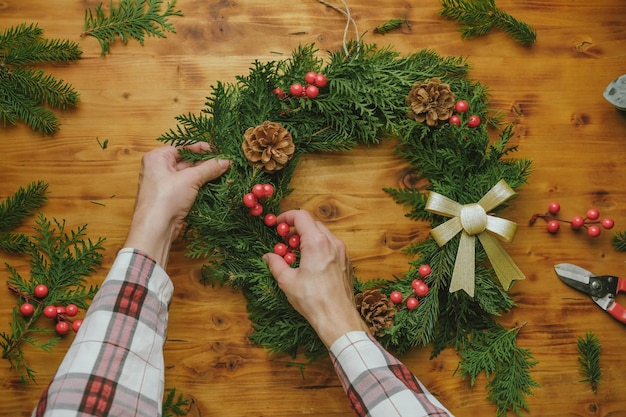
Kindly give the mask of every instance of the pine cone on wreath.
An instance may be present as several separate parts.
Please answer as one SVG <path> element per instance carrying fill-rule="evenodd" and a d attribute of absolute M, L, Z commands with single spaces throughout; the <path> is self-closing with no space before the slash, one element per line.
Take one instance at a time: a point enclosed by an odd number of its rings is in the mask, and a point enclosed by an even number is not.
<path fill-rule="evenodd" d="M 431 78 L 422 83 L 416 83 L 409 93 L 406 100 L 410 110 L 406 116 L 420 122 L 426 122 L 427 126 L 436 127 L 440 120 L 447 120 L 452 116 L 456 98 L 455 94 L 450 89 L 449 84 L 444 83 L 438 78 Z"/>
<path fill-rule="evenodd" d="M 248 128 L 244 134 L 244 140 L 242 144 L 242 148 L 245 155 L 251 165 L 268 173 L 273 173 L 282 169 L 292 157 L 295 151 L 295 146 L 290 132 L 278 123 L 266 121 L 260 125 L 253 128 Z"/>
<path fill-rule="evenodd" d="M 393 325 L 396 309 L 393 303 L 382 293 L 377 289 L 371 289 L 356 295 L 355 300 L 357 308 L 373 336 L 381 336 L 383 331 Z"/>

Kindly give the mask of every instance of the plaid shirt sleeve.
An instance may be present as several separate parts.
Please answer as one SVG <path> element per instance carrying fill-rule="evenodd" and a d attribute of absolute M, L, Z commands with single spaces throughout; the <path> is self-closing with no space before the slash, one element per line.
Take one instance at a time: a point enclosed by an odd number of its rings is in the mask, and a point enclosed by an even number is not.
<path fill-rule="evenodd" d="M 126 247 L 120 251 L 108 275 L 94 298 L 81 327 L 51 383 L 43 393 L 32 415 L 52 417 L 87 416 L 140 416 L 153 417 L 161 415 L 164 379 L 163 345 L 165 341 L 168 313 L 167 308 L 173 292 L 173 285 L 166 272 L 144 253 Z"/>
<path fill-rule="evenodd" d="M 446 417 L 452 417 L 451 413 L 422 385 L 407 367 L 390 354 L 367 333 L 359 331 L 347 333 L 335 342 L 330 349 L 331 360 L 334 366 L 356 416 L 361 417 L 400 417 L 404 416 L 421 417 L 429 416 Z"/>

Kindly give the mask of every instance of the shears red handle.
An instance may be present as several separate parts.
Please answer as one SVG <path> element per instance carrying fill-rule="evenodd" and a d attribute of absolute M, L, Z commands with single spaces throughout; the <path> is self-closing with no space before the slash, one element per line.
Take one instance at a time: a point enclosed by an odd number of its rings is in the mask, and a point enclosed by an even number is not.
<path fill-rule="evenodd" d="M 622 323 L 626 323 L 626 308 L 617 302 L 613 298 L 613 302 L 608 306 L 606 310 L 609 314 Z M 617 277 L 617 283 L 614 295 L 616 295 L 622 292 L 626 292 L 626 279 Z"/>

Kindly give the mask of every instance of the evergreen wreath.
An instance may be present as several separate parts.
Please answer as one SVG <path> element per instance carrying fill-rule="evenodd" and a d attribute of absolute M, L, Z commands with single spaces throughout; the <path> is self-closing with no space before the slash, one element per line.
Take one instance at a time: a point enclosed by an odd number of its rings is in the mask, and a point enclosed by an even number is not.
<path fill-rule="evenodd" d="M 531 171 L 531 161 L 513 159 L 510 154 L 517 148 L 508 144 L 513 134 L 511 125 L 499 129 L 499 139 L 490 141 L 487 126 L 500 128 L 500 120 L 489 112 L 487 87 L 467 79 L 469 65 L 463 58 L 443 57 L 431 50 L 424 50 L 404 57 L 391 49 L 355 41 L 344 44 L 345 53 L 329 52 L 325 62 L 312 44 L 296 48 L 289 59 L 252 64 L 248 76 L 237 76 L 235 84 L 216 83 L 201 113 L 177 116 L 178 125 L 157 139 L 178 147 L 203 141 L 211 144 L 211 151 L 201 155 L 182 150 L 184 158 L 196 161 L 216 157 L 232 160 L 230 171 L 203 187 L 187 218 L 188 256 L 207 260 L 201 271 L 201 281 L 213 285 L 226 285 L 242 289 L 254 331 L 249 339 L 273 352 L 295 355 L 301 350 L 312 361 L 327 353 L 311 326 L 292 308 L 260 257 L 282 239 L 277 230 L 266 226 L 241 200 L 257 184 L 270 184 L 275 192 L 263 200 L 263 213 L 279 213 L 281 200 L 291 193 L 289 185 L 300 156 L 314 152 L 349 151 L 359 143 L 374 145 L 391 136 L 398 140 L 396 154 L 431 183 L 426 191 L 410 188 L 385 190 L 399 203 L 409 208 L 408 217 L 429 222 L 435 227 L 449 219 L 425 210 L 429 192 L 437 192 L 463 204 L 476 202 L 498 181 L 505 180 L 513 190 L 524 184 Z M 431 238 L 413 244 L 405 250 L 414 258 L 403 277 L 365 282 L 355 279 L 354 295 L 371 304 L 360 312 L 387 314 L 380 322 L 391 322 L 391 326 L 377 327 L 376 336 L 384 346 L 401 354 L 415 346 L 432 345 L 432 358 L 449 346 L 460 354 L 459 373 L 473 385 L 482 371 L 488 378 L 489 399 L 495 403 L 499 417 L 512 411 L 519 415 L 528 408 L 524 398 L 538 385 L 529 374 L 535 362 L 530 352 L 516 345 L 516 337 L 523 326 L 508 330 L 492 319 L 511 310 L 516 303 L 494 280 L 495 275 L 480 244 L 476 249 L 476 295 L 448 291 L 459 240 L 458 236 L 441 247 Z M 407 296 L 424 263 L 433 268 L 425 279 L 430 289 L 415 310 L 399 306 L 390 309 L 383 300 L 396 290 Z M 464 99 L 482 124 L 468 126 L 469 116 L 461 113 L 459 125 L 448 123 L 450 99 Z M 326 80 L 311 95 L 303 96 L 301 83 L 309 73 L 322 74 Z M 425 91 L 445 101 L 434 106 L 406 102 L 410 93 L 421 98 Z M 260 159 L 275 167 L 273 156 L 285 163 L 283 170 L 265 170 Z M 507 206 L 503 203 L 492 211 L 497 212 Z"/>

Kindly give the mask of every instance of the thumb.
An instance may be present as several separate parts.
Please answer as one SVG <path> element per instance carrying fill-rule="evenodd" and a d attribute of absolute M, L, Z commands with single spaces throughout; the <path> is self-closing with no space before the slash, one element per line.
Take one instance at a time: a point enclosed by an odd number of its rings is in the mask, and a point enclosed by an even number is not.
<path fill-rule="evenodd" d="M 294 272 L 293 268 L 288 265 L 282 257 L 274 253 L 266 253 L 263 257 L 271 273 L 281 288 L 285 282 Z"/>
<path fill-rule="evenodd" d="M 201 185 L 207 182 L 215 179 L 222 175 L 230 166 L 230 161 L 225 159 L 211 159 L 202 162 L 190 168 L 199 177 L 198 179 Z"/>

